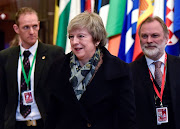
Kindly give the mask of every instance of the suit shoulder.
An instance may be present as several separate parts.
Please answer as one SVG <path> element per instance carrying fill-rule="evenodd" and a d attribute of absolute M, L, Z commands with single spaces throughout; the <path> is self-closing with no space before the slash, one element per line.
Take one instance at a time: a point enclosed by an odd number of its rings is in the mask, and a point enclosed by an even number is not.
<path fill-rule="evenodd" d="M 130 68 L 132 68 L 137 67 L 140 63 L 140 61 L 138 60 L 136 60 L 130 63 L 129 64 Z"/>
<path fill-rule="evenodd" d="M 104 53 L 104 59 L 105 63 L 110 64 L 112 66 L 116 67 L 118 69 L 123 67 L 126 68 L 128 67 L 128 64 L 119 58 L 113 55 L 108 52 L 109 53 Z"/>
<path fill-rule="evenodd" d="M 141 72 L 143 68 L 144 69 L 148 68 L 147 65 L 147 63 L 145 57 L 141 57 L 141 58 L 134 61 L 130 63 L 129 62 L 129 66 L 132 72 L 139 73 L 140 70 Z"/>
<path fill-rule="evenodd" d="M 177 68 L 178 69 L 179 69 L 180 63 L 180 57 L 171 55 L 168 54 L 167 60 L 168 66 L 171 65 Z"/>
<path fill-rule="evenodd" d="M 111 79 L 120 77 L 124 77 L 129 76 L 129 68 L 128 64 L 123 61 L 119 58 L 110 54 L 105 54 L 104 57 L 103 62 L 106 72 L 107 78 Z"/>
<path fill-rule="evenodd" d="M 176 56 L 168 54 L 168 59 L 173 60 L 178 60 L 176 61 L 180 62 L 180 57 L 178 56 Z"/>
<path fill-rule="evenodd" d="M 55 45 L 48 44 L 44 44 L 44 46 L 52 50 L 59 50 L 63 52 L 64 52 L 64 49 L 62 47 Z"/>
<path fill-rule="evenodd" d="M 105 62 L 105 63 L 110 64 L 113 66 L 122 66 L 120 65 L 124 66 L 128 66 L 129 65 L 118 57 L 113 55 L 105 48 L 102 49 L 103 55 L 104 57 L 103 58 Z"/>
<path fill-rule="evenodd" d="M 7 48 L 0 51 L 0 55 L 1 61 L 4 60 L 5 60 L 11 55 L 18 54 L 19 51 L 19 47 L 18 46 L 14 46 L 16 47 Z"/>
<path fill-rule="evenodd" d="M 10 53 L 19 49 L 19 46 L 14 46 L 16 47 L 7 48 L 0 51 L 1 56 L 2 55 L 6 55 Z"/>
<path fill-rule="evenodd" d="M 56 45 L 47 44 L 43 43 L 39 43 L 39 48 L 40 46 L 41 50 L 46 50 L 47 53 L 51 55 L 55 55 L 53 54 L 58 55 L 65 55 L 64 50 L 63 48 Z"/>

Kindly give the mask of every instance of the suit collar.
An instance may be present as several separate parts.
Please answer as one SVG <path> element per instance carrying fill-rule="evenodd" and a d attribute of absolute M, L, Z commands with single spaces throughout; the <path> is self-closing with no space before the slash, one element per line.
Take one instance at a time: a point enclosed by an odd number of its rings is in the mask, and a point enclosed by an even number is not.
<path fill-rule="evenodd" d="M 21 55 L 23 55 L 23 53 L 25 50 L 29 50 L 31 52 L 32 56 L 34 56 L 36 51 L 38 47 L 38 40 L 35 44 L 28 49 L 23 48 L 22 45 L 20 45 Z"/>
<path fill-rule="evenodd" d="M 161 61 L 163 64 L 165 60 L 165 53 L 157 60 L 153 60 L 151 59 L 146 56 L 145 56 L 147 63 L 148 67 L 149 66 L 154 62 Z"/>
<path fill-rule="evenodd" d="M 35 88 L 37 88 L 37 86 L 41 76 L 41 73 L 43 69 L 46 62 L 47 56 L 47 52 L 46 54 L 47 49 L 44 44 L 39 42 L 38 44 L 37 53 L 35 68 L 34 79 L 35 80 L 34 83 Z M 12 49 L 11 52 L 10 57 L 9 55 L 9 60 L 7 61 L 12 62 L 14 62 L 12 63 L 14 64 L 9 67 L 9 71 L 11 71 L 11 76 L 15 77 L 16 78 L 12 78 L 12 82 L 17 82 L 17 73 L 18 63 L 20 48 L 20 46 L 16 47 L 10 49 Z M 14 87 L 18 87 L 17 83 L 14 83 L 17 85 Z M 16 89 L 17 91 L 17 88 Z M 18 91 L 17 92 L 18 94 Z"/>

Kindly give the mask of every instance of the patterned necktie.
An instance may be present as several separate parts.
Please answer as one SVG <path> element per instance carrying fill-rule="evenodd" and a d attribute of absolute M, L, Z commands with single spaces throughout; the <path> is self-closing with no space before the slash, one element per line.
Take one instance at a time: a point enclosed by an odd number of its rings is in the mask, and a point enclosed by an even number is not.
<path fill-rule="evenodd" d="M 155 79 L 156 81 L 159 86 L 160 87 L 161 87 L 162 81 L 162 77 L 161 66 L 162 62 L 160 61 L 156 61 L 158 62 L 154 62 L 155 68 L 155 73 L 154 71 Z"/>
<path fill-rule="evenodd" d="M 24 78 L 23 73 L 22 71 L 21 74 L 21 87 L 20 102 L 20 112 L 25 119 L 31 112 L 31 106 L 29 105 L 23 105 L 22 92 L 27 91 L 27 85 Z M 25 72 L 27 77 L 28 77 L 29 72 L 30 68 L 30 66 L 29 55 L 31 54 L 30 51 L 24 51 L 23 56 L 24 54 L 24 58 L 23 63 Z M 29 84 L 29 89 L 30 87 L 30 82 Z"/>

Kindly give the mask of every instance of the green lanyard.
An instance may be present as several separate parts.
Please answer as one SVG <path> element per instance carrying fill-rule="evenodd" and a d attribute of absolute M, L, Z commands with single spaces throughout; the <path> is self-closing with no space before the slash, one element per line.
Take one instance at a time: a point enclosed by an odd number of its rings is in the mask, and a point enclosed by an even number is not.
<path fill-rule="evenodd" d="M 29 71 L 28 77 L 27 79 L 27 75 L 26 75 L 23 63 L 21 53 L 21 49 L 20 51 L 20 57 L 22 70 L 25 81 L 27 85 L 27 90 L 29 90 L 29 84 L 32 70 L 32 68 L 34 64 L 34 62 L 36 58 L 37 51 L 36 49 L 35 55 L 34 55 L 32 64 Z"/>

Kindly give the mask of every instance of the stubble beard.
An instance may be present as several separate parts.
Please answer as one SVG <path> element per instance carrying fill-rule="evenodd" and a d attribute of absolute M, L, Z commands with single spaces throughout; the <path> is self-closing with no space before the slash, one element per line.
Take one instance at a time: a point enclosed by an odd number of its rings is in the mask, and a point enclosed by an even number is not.
<path fill-rule="evenodd" d="M 143 50 L 144 54 L 148 57 L 156 57 L 157 56 L 159 51 L 158 48 L 150 49 L 144 47 L 142 50 Z"/>
<path fill-rule="evenodd" d="M 165 48 L 161 50 L 162 49 L 160 48 L 164 46 L 158 46 L 157 45 L 152 49 L 153 48 L 149 49 L 151 48 L 146 48 L 147 45 L 143 45 L 145 46 L 142 46 L 142 50 L 145 55 L 151 59 L 156 60 L 162 56 L 161 54 L 165 52 L 164 51 Z"/>

